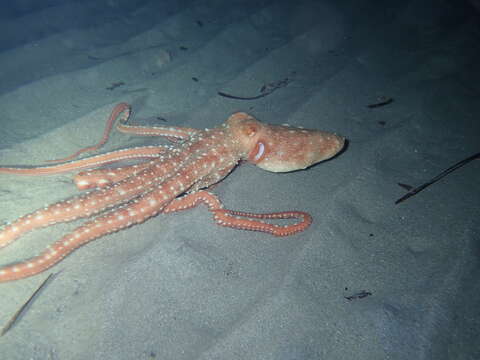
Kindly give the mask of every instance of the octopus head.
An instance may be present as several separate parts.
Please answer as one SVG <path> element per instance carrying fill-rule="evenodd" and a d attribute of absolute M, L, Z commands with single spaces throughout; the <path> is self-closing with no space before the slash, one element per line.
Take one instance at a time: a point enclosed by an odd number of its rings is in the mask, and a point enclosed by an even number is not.
<path fill-rule="evenodd" d="M 343 137 L 327 132 L 284 126 L 270 125 L 262 123 L 246 113 L 239 112 L 231 115 L 226 124 L 235 140 L 239 145 L 247 160 L 266 170 L 274 172 L 286 172 L 304 169 L 321 161 L 331 158 L 343 148 L 345 141 Z"/>

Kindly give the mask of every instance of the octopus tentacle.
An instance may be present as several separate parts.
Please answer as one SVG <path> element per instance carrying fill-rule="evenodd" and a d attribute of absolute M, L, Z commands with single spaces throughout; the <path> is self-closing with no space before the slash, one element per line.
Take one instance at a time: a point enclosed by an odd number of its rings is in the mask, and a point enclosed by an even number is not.
<path fill-rule="evenodd" d="M 0 282 L 10 281 L 32 276 L 44 271 L 59 262 L 74 250 L 101 236 L 117 231 L 134 224 L 142 222 L 159 212 L 165 204 L 167 200 L 159 201 L 154 197 L 144 197 L 143 199 L 117 210 L 110 212 L 82 225 L 60 239 L 50 246 L 39 255 L 23 262 L 6 266 L 0 269 Z M 123 220 L 129 219 L 128 223 Z"/>
<path fill-rule="evenodd" d="M 32 213 L 21 217 L 11 223 L 6 225 L 0 232 L 0 248 L 6 246 L 11 243 L 22 235 L 34 229 L 47 226 L 61 222 L 66 222 L 96 214 L 110 207 L 132 199 L 140 195 L 145 192 L 145 185 L 150 185 L 152 187 L 172 176 L 172 174 L 180 168 L 182 160 L 186 154 L 180 154 L 176 157 L 171 157 L 171 161 L 156 165 L 145 169 L 135 176 L 129 177 L 115 184 L 104 189 L 100 189 L 77 196 L 68 200 L 58 202 L 47 207 L 38 210 Z"/>
<path fill-rule="evenodd" d="M 224 209 L 217 209 L 213 210 L 215 222 L 219 225 L 238 229 L 265 232 L 279 237 L 288 236 L 303 231 L 309 227 L 312 222 L 312 218 L 307 212 L 295 211 L 268 213 L 255 213 L 236 211 Z M 263 221 L 255 220 L 253 219 L 296 219 L 300 220 L 296 223 L 288 225 L 279 225 L 267 223 Z"/>
<path fill-rule="evenodd" d="M 137 135 L 144 136 L 157 136 L 164 137 L 173 142 L 176 142 L 182 140 L 186 140 L 190 138 L 199 132 L 197 129 L 190 128 L 184 127 L 177 127 L 155 126 L 157 127 L 127 125 L 120 122 L 117 126 L 117 130 L 124 133 Z"/>
<path fill-rule="evenodd" d="M 97 167 L 106 164 L 124 160 L 148 158 L 157 158 L 170 149 L 169 147 L 161 146 L 144 146 L 142 147 L 124 149 L 90 157 L 62 164 L 30 168 L 6 167 L 0 167 L 0 173 L 6 174 L 25 175 L 47 175 L 58 174 L 81 169 Z"/>
<path fill-rule="evenodd" d="M 24 234 L 35 229 L 48 226 L 62 222 L 66 222 L 96 214 L 116 204 L 127 201 L 145 190 L 136 190 L 134 186 L 140 186 L 140 181 L 136 184 L 121 184 L 117 186 L 95 191 L 78 196 L 68 200 L 58 202 L 21 217 L 5 226 L 0 233 L 0 247 L 7 246 Z"/>
<path fill-rule="evenodd" d="M 78 189 L 82 190 L 94 188 L 103 188 L 121 181 L 126 178 L 137 174 L 147 168 L 153 165 L 152 161 L 142 163 L 123 167 L 83 171 L 74 176 L 73 181 Z"/>
<path fill-rule="evenodd" d="M 151 127 L 127 125 L 126 123 L 131 115 L 131 106 L 126 103 L 119 103 L 114 108 L 108 118 L 105 126 L 102 138 L 97 144 L 79 149 L 77 152 L 66 157 L 53 160 L 47 160 L 47 162 L 53 163 L 70 161 L 76 158 L 83 153 L 97 150 L 101 148 L 108 140 L 114 124 L 118 118 L 117 130 L 124 133 L 137 135 L 150 136 L 162 136 L 172 141 L 185 140 L 198 133 L 197 129 L 182 127 Z"/>
<path fill-rule="evenodd" d="M 175 176 L 163 182 L 160 187 L 143 194 L 132 202 L 118 209 L 112 210 L 105 214 L 85 223 L 50 246 L 38 256 L 25 261 L 0 268 L 0 282 L 6 282 L 32 276 L 44 271 L 62 260 L 66 256 L 76 249 L 95 239 L 130 226 L 140 223 L 157 214 L 174 199 L 193 185 L 195 178 L 189 175 L 195 171 L 201 176 L 209 171 L 209 167 L 203 167 L 204 160 L 192 164 L 181 169 Z"/>
<path fill-rule="evenodd" d="M 81 153 L 97 150 L 103 146 L 108 140 L 113 125 L 119 116 L 122 114 L 121 121 L 127 121 L 129 117 L 131 112 L 131 108 L 129 104 L 125 103 L 120 103 L 115 106 L 107 120 L 103 135 L 100 141 L 95 145 L 85 147 L 79 150 L 73 154 L 69 156 L 60 159 L 50 160 L 46 162 L 63 162 L 72 160 L 79 156 Z"/>
<path fill-rule="evenodd" d="M 104 188 L 120 182 L 130 177 L 141 175 L 142 173 L 150 168 L 155 169 L 154 171 L 158 173 L 162 173 L 162 177 L 174 170 L 184 162 L 189 155 L 188 152 L 181 152 L 177 149 L 170 149 L 170 153 L 167 157 L 160 154 L 158 158 L 148 162 L 122 167 L 110 169 L 97 169 L 78 173 L 74 178 L 75 185 L 81 190 L 93 188 Z M 153 183 L 149 183 L 151 186 Z"/>
<path fill-rule="evenodd" d="M 308 213 L 299 211 L 293 211 L 269 213 L 262 213 L 262 214 L 229 210 L 223 209 L 223 205 L 216 195 L 204 190 L 182 196 L 174 200 L 166 206 L 163 212 L 166 213 L 189 209 L 195 207 L 200 203 L 204 203 L 210 211 L 214 213 L 214 219 L 217 225 L 238 229 L 257 231 L 269 233 L 275 236 L 288 236 L 303 231 L 311 225 L 312 219 Z M 298 219 L 298 222 L 290 225 L 279 225 L 267 223 L 256 219 Z"/>
<path fill-rule="evenodd" d="M 155 126 L 151 127 L 147 126 L 130 125 L 126 124 L 129 118 L 130 112 L 126 117 L 122 117 L 119 121 L 116 127 L 118 131 L 129 134 L 144 136 L 159 136 L 164 137 L 168 139 L 173 142 L 176 142 L 180 140 L 186 140 L 201 132 L 197 129 L 184 127 L 175 127 Z M 107 125 L 108 128 L 109 121 Z M 119 104 L 118 106 L 123 104 Z M 109 130 L 111 130 L 111 126 Z M 129 106 L 128 104 L 125 105 Z"/>
<path fill-rule="evenodd" d="M 73 251 L 93 240 L 103 236 L 120 230 L 131 225 L 140 223 L 159 212 L 165 205 L 168 200 L 158 199 L 158 197 L 152 196 L 153 191 L 147 195 L 144 195 L 142 199 L 116 210 L 110 212 L 80 226 L 54 243 L 37 256 L 19 263 L 6 266 L 0 269 L 0 282 L 10 281 L 32 276 L 44 271 L 56 264 Z"/>

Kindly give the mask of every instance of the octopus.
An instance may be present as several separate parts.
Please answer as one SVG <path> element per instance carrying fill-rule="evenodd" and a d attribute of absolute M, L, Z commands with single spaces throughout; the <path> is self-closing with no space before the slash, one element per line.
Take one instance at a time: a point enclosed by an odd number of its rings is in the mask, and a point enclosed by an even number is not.
<path fill-rule="evenodd" d="M 338 135 L 322 131 L 297 128 L 286 125 L 268 125 L 243 112 L 234 113 L 221 125 L 214 128 L 201 130 L 184 127 L 157 126 L 153 127 L 127 125 L 131 112 L 131 106 L 125 103 L 116 104 L 107 122 L 102 139 L 97 145 L 84 148 L 69 157 L 57 160 L 52 164 L 34 167 L 0 167 L 0 173 L 23 175 L 45 175 L 62 173 L 75 170 L 83 170 L 74 177 L 74 181 L 79 190 L 87 190 L 81 194 L 39 209 L 4 225 L 0 232 L 0 247 L 6 246 L 31 230 L 88 217 L 87 221 L 49 246 L 36 257 L 0 267 L 0 282 L 6 282 L 34 276 L 57 264 L 70 253 L 93 240 L 143 222 L 161 213 L 166 214 L 192 208 L 204 203 L 212 214 L 216 224 L 232 228 L 264 232 L 277 236 L 287 236 L 303 231 L 311 225 L 312 218 L 308 213 L 300 211 L 288 211 L 259 214 L 225 209 L 218 197 L 211 192 L 210 188 L 226 177 L 241 162 L 248 162 L 270 172 L 287 172 L 304 169 L 336 155 L 343 147 L 345 139 Z M 107 141 L 112 128 L 115 124 L 118 131 L 129 134 L 162 137 L 170 141 L 168 144 L 124 149 L 98 155 L 77 159 L 81 153 L 98 149 Z M 135 159 L 136 164 L 117 167 L 106 167 L 102 165 Z M 272 223 L 271 219 L 293 219 L 293 223 L 282 225 Z"/>

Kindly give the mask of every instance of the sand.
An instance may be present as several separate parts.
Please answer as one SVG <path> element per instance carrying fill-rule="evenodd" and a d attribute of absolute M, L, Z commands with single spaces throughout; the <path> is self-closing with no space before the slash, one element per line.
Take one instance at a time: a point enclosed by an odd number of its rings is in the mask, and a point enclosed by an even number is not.
<path fill-rule="evenodd" d="M 233 111 L 246 111 L 265 122 L 315 128 L 344 135 L 349 143 L 343 154 L 306 170 L 283 174 L 270 173 L 248 164 L 242 165 L 213 190 L 230 209 L 258 212 L 305 210 L 315 218 L 309 230 L 290 237 L 276 238 L 267 234 L 217 227 L 204 206 L 179 214 L 160 215 L 138 226 L 104 237 L 81 248 L 45 274 L 0 285 L 0 326 L 6 322 L 50 272 L 57 273 L 8 333 L 0 338 L 0 359 L 301 359 L 480 359 L 480 295 L 479 274 L 480 222 L 480 162 L 474 161 L 401 204 L 393 203 L 407 191 L 397 184 L 420 185 L 458 161 L 480 151 L 480 69 L 480 15 L 478 2 L 420 1 L 175 1 L 69 1 L 51 0 L 2 5 L 0 45 L 0 163 L 4 165 L 35 165 L 70 154 L 100 139 L 106 118 L 115 104 L 126 100 L 134 107 L 132 122 L 205 128 L 220 125 Z M 68 174 L 39 177 L 0 175 L 0 222 L 8 222 L 47 204 L 78 194 Z M 82 222 L 78 221 L 34 231 L 0 252 L 0 265 L 31 257 Z M 115 132 L 102 151 L 159 143 L 160 139 L 129 136 Z M 264 97 L 250 102 L 219 97 L 218 91 L 243 96 L 257 96 L 262 86 L 289 78 L 289 84 Z M 393 101 L 381 107 L 367 107 L 389 98 Z"/>

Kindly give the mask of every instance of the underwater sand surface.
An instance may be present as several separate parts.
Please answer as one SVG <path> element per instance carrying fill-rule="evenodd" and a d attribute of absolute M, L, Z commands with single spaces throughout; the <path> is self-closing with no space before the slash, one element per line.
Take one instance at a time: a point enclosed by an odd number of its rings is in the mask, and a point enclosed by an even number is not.
<path fill-rule="evenodd" d="M 472 4 L 430 0 L 399 2 L 301 1 L 71 1 L 50 0 L 1 5 L 0 66 L 0 165 L 34 165 L 70 154 L 99 140 L 106 118 L 115 104 L 123 101 L 133 104 L 132 123 L 174 125 L 202 128 L 220 125 L 233 111 L 245 111 L 270 124 L 284 123 L 338 133 L 348 138 L 348 148 L 338 156 L 304 171 L 282 174 L 270 173 L 245 163 L 213 189 L 230 209 L 256 212 L 299 210 L 310 212 L 315 221 L 307 231 L 285 238 L 215 226 L 204 206 L 179 214 L 160 215 L 140 225 L 103 237 L 81 248 L 46 273 L 20 281 L 0 284 L 0 327 L 4 324 L 50 272 L 59 272 L 7 334 L 0 338 L 0 359 L 431 359 L 480 359 L 479 235 L 480 199 L 480 161 L 474 161 L 401 204 L 393 203 L 407 191 L 397 184 L 420 185 L 458 161 L 480 151 L 480 74 L 478 70 L 480 14 Z M 79 193 L 70 181 L 73 174 L 38 177 L 0 175 L 0 222 L 9 222 L 40 207 Z M 82 222 L 78 221 L 32 232 L 0 252 L 0 265 L 31 257 Z M 101 152 L 160 142 L 155 138 L 133 137 L 115 132 Z M 260 94 L 262 87 L 288 79 L 288 84 L 257 100 L 237 100 L 218 96 L 218 91 L 248 98 Z M 384 106 L 368 107 L 389 100 Z"/>

